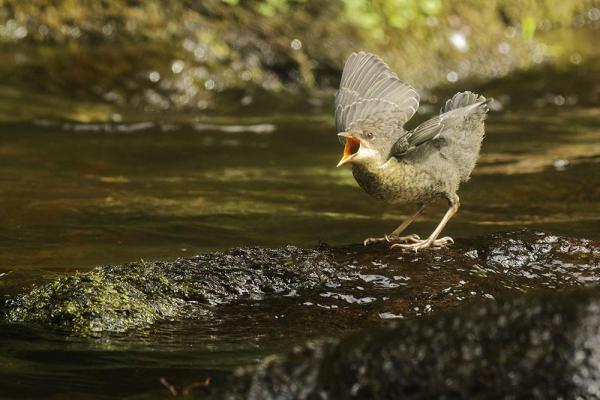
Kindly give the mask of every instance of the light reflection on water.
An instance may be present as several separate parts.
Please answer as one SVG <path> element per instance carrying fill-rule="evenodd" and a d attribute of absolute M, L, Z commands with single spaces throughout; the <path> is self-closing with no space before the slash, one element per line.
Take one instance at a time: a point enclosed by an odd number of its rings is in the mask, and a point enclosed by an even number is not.
<path fill-rule="evenodd" d="M 312 120 L 255 124 L 245 131 L 243 121 L 232 120 L 230 124 L 208 125 L 200 131 L 184 124 L 165 132 L 156 124 L 146 125 L 142 131 L 125 134 L 110 134 L 56 126 L 6 125 L 1 127 L 0 208 L 4 216 L 0 231 L 0 268 L 69 267 L 83 268 L 103 263 L 117 263 L 137 259 L 171 258 L 200 251 L 243 245 L 277 246 L 286 243 L 309 246 L 321 241 L 333 244 L 354 242 L 392 230 L 411 208 L 377 204 L 357 187 L 349 170 L 334 168 L 341 149 L 330 125 Z M 566 108 L 558 111 L 491 114 L 481 158 L 472 180 L 461 188 L 461 214 L 449 225 L 448 235 L 467 236 L 503 229 L 527 226 L 575 236 L 600 237 L 598 167 L 600 161 L 599 128 L 595 122 L 600 115 L 597 109 Z M 415 225 L 415 231 L 426 235 L 443 212 L 444 203 L 428 211 Z M 117 131 L 127 131 L 122 123 Z"/>

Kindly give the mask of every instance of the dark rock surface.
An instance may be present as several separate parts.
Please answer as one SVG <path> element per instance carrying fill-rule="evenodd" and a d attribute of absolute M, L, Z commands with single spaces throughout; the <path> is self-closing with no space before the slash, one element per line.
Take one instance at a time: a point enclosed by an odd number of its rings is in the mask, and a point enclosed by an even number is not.
<path fill-rule="evenodd" d="M 91 335 L 103 332 L 117 332 L 146 327 L 158 321 L 192 318 L 212 312 L 220 312 L 217 307 L 241 300 L 253 302 L 263 299 L 290 299 L 284 306 L 287 314 L 293 314 L 295 309 L 320 306 L 340 326 L 359 326 L 384 319 L 407 318 L 444 310 L 468 302 L 494 299 L 507 292 L 525 292 L 537 289 L 564 289 L 593 283 L 600 279 L 600 242 L 583 239 L 573 239 L 526 231 L 517 231 L 461 240 L 448 249 L 418 253 L 403 253 L 380 246 L 365 247 L 358 245 L 336 248 L 321 246 L 309 251 L 289 246 L 277 249 L 248 248 L 231 250 L 223 253 L 209 253 L 170 262 L 139 262 L 118 266 L 102 266 L 90 272 L 63 277 L 6 300 L 3 312 L 10 322 L 34 322 L 65 329 L 79 335 Z"/>
<path fill-rule="evenodd" d="M 223 391 L 213 387 L 212 398 L 239 399 L 417 399 L 444 398 L 450 399 L 527 398 L 545 399 L 554 398 L 573 399 L 578 398 L 593 399 L 600 398 L 600 290 L 593 288 L 562 292 L 520 296 L 468 307 L 460 311 L 401 322 L 390 328 L 374 329 L 342 340 L 328 339 L 311 342 L 282 357 L 270 357 L 257 366 L 240 370 L 223 385 Z"/>
<path fill-rule="evenodd" d="M 101 266 L 90 272 L 61 277 L 46 285 L 38 287 L 23 295 L 7 301 L 7 316 L 9 320 L 39 322 L 58 326 L 83 335 L 104 331 L 117 332 L 148 325 L 160 320 L 190 317 L 201 311 L 203 306 L 226 303 L 241 298 L 258 298 L 267 293 L 274 293 L 318 285 L 335 275 L 331 257 L 327 251 L 301 250 L 292 246 L 279 249 L 234 249 L 224 253 L 205 254 L 169 262 L 135 262 L 120 266 Z"/>

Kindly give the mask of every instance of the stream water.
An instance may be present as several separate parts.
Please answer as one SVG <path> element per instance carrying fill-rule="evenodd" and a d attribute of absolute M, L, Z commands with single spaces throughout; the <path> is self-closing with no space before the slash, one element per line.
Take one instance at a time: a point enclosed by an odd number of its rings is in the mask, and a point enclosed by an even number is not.
<path fill-rule="evenodd" d="M 378 204 L 358 188 L 349 169 L 335 167 L 341 152 L 328 111 L 321 113 L 226 117 L 210 119 L 176 118 L 165 123 L 158 114 L 149 123 L 78 124 L 53 121 L 32 121 L 0 125 L 0 293 L 12 293 L 27 285 L 65 272 L 140 259 L 167 259 L 236 246 L 314 245 L 321 241 L 333 245 L 359 242 L 366 237 L 391 232 L 412 208 Z M 307 306 L 304 312 L 297 311 L 299 298 L 291 297 L 256 303 L 226 305 L 201 320 L 160 324 L 142 333 L 94 338 L 75 338 L 40 327 L 0 323 L 0 398 L 17 396 L 31 398 L 143 398 L 169 394 L 159 381 L 162 376 L 178 387 L 209 377 L 216 379 L 234 367 L 252 363 L 273 352 L 286 350 L 310 337 L 338 334 L 373 323 L 360 320 L 361 306 L 348 308 L 349 316 L 330 319 L 325 308 Z M 572 236 L 600 239 L 600 122 L 598 68 L 572 70 L 573 81 L 564 83 L 565 76 L 546 72 L 539 81 L 545 85 L 542 91 L 525 77 L 515 76 L 480 89 L 500 100 L 486 123 L 487 134 L 475 176 L 461 189 L 461 211 L 444 232 L 458 238 L 523 227 Z M 410 231 L 427 235 L 440 219 L 446 207 L 442 202 L 426 211 Z M 377 297 L 382 287 L 367 282 L 362 298 Z M 337 298 L 328 301 L 341 307 L 361 299 Z"/>

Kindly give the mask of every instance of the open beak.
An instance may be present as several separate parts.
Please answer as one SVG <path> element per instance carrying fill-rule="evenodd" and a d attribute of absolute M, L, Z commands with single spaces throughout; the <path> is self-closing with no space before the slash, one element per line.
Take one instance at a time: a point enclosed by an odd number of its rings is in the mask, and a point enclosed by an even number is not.
<path fill-rule="evenodd" d="M 345 132 L 340 132 L 338 136 L 345 139 L 345 145 L 342 158 L 337 165 L 337 168 L 351 161 L 355 156 L 358 152 L 360 148 L 360 141 L 353 136 L 349 133 Z"/>

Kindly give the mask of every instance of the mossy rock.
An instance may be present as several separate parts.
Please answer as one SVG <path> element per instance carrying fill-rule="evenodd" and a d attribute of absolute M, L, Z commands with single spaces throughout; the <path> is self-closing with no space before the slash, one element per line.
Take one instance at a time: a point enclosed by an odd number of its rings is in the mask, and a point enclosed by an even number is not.
<path fill-rule="evenodd" d="M 102 332 L 117 332 L 146 327 L 158 321 L 187 318 L 192 318 L 205 310 L 207 306 L 228 302 L 241 298 L 259 298 L 267 293 L 276 293 L 318 285 L 335 275 L 330 253 L 287 247 L 280 249 L 235 249 L 225 253 L 206 254 L 187 259 L 179 259 L 172 262 L 137 262 L 119 266 L 103 266 L 88 272 L 60 277 L 48 284 L 36 287 L 27 293 L 7 301 L 6 316 L 11 321 L 36 322 L 66 329 L 76 335 L 93 335 Z"/>
<path fill-rule="evenodd" d="M 269 297 L 293 294 L 301 299 L 300 303 L 314 299 L 330 308 L 332 319 L 337 311 L 342 318 L 380 321 L 381 315 L 399 315 L 410 318 L 496 298 L 507 293 L 549 289 L 560 290 L 592 284 L 600 280 L 600 243 L 595 240 L 566 238 L 527 230 L 494 234 L 471 239 L 457 240 L 457 244 L 447 249 L 417 253 L 400 253 L 383 245 L 365 247 L 360 245 L 333 248 L 323 245 L 313 249 L 301 249 L 291 246 L 273 249 L 255 248 L 237 248 L 224 252 L 208 253 L 173 261 L 139 262 L 116 266 L 103 266 L 88 272 L 61 277 L 8 300 L 4 306 L 7 319 L 16 322 L 32 322 L 61 328 L 78 335 L 88 335 L 142 329 L 160 321 L 189 319 L 212 312 L 216 306 L 241 300 L 256 301 Z M 390 301 L 376 301 L 370 299 L 366 311 L 358 299 L 364 296 L 365 286 L 373 295 Z M 359 307 L 360 312 L 347 313 L 347 307 Z"/>

